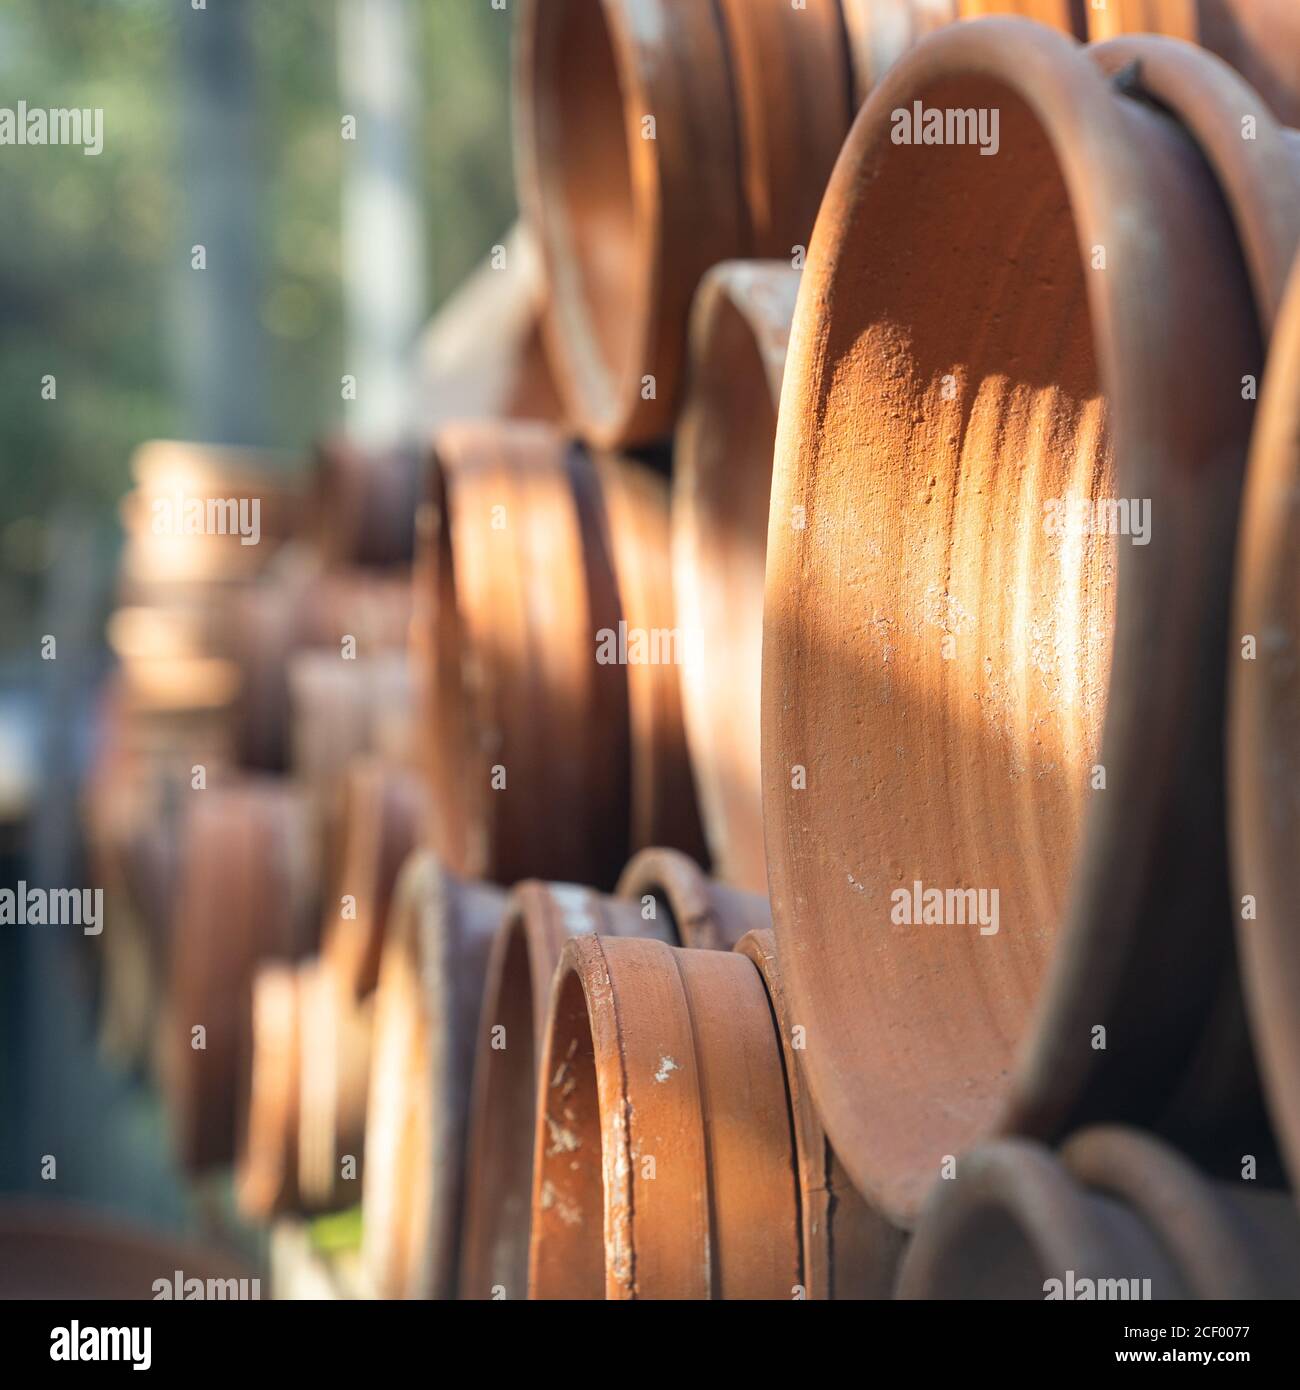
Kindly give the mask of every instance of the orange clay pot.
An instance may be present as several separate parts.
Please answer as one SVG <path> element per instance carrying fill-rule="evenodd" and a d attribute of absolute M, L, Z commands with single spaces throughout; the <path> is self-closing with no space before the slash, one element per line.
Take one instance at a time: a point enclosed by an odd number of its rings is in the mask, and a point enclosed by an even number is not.
<path fill-rule="evenodd" d="M 540 1075 L 544 1082 L 537 1113 L 529 1287 L 534 1298 L 791 1298 L 799 1286 L 798 1190 L 780 1047 L 761 977 L 748 958 L 730 952 L 679 950 L 651 940 L 580 937 L 564 945 L 553 991 Z"/>
<path fill-rule="evenodd" d="M 823 203 L 794 323 L 779 422 L 769 538 L 764 644 L 764 804 L 773 913 L 794 1016 L 813 1021 L 806 1073 L 828 1136 L 861 1192 L 906 1226 L 947 1159 L 998 1130 L 1053 1136 L 1086 1119 L 1143 1117 L 1210 1156 L 1224 1133 L 1257 1128 L 1248 1046 L 1234 1016 L 1219 750 L 1227 588 L 1250 411 L 1238 383 L 1259 369 L 1270 310 L 1251 249 L 1290 223 L 1294 185 L 1257 176 L 1278 166 L 1278 128 L 1261 113 L 1259 141 L 1230 143 L 1212 128 L 1230 86 L 1240 106 L 1258 101 L 1212 58 L 1162 44 L 1186 102 L 1207 126 L 1188 128 L 1140 100 L 1142 77 L 1107 83 L 1098 60 L 1060 36 L 1013 19 L 943 29 L 902 59 L 862 110 Z M 969 144 L 894 144 L 895 113 L 917 102 L 1001 113 L 998 157 Z M 1052 502 L 1147 499 L 1147 539 L 1051 531 Z M 999 901 L 998 923 L 908 922 L 920 883 L 958 918 Z M 1202 149 L 1229 166 L 1214 178 Z"/>
<path fill-rule="evenodd" d="M 954 1178 L 937 1183 L 901 1267 L 899 1298 L 962 1299 L 1180 1298 L 1237 1299 L 1295 1297 L 1300 1285 L 1300 1223 L 1284 1193 L 1260 1191 L 1250 1184 L 1212 1184 L 1180 1155 L 1140 1131 L 1108 1126 L 1081 1132 L 1057 1156 L 1032 1142 L 1005 1140 L 984 1145 L 958 1160 Z"/>
<path fill-rule="evenodd" d="M 762 824 L 760 746 L 763 589 L 773 447 L 785 354 L 800 274 L 779 262 L 729 262 L 711 270 L 702 282 L 692 311 L 689 386 L 675 441 L 672 504 L 674 587 L 683 654 L 682 687 L 691 757 L 710 852 L 718 877 L 749 891 L 767 893 Z"/>

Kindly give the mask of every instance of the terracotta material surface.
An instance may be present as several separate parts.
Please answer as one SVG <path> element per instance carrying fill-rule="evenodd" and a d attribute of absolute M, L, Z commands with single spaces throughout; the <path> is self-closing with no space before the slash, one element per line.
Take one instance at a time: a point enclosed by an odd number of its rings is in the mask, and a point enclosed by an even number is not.
<path fill-rule="evenodd" d="M 509 883 L 538 874 L 608 885 L 626 853 L 628 802 L 627 701 L 625 667 L 596 663 L 596 632 L 619 627 L 618 597 L 596 479 L 587 461 L 546 425 L 517 424 L 451 426 L 437 437 L 434 506 L 422 524 L 413 640 L 422 687 L 435 840 L 442 858 L 458 873 Z"/>
<path fill-rule="evenodd" d="M 252 1054 L 251 983 L 258 964 L 267 960 L 293 961 L 313 947 L 318 926 L 317 873 L 305 807 L 299 795 L 270 779 L 249 779 L 192 793 L 183 831 L 179 885 L 171 936 L 168 992 L 160 1018 L 159 1063 L 181 1163 L 193 1172 L 234 1158 L 240 1068 Z"/>
<path fill-rule="evenodd" d="M 317 969 L 312 961 L 303 966 L 270 961 L 256 969 L 251 988 L 251 1025 L 248 1054 L 242 1061 L 234 1196 L 241 1212 L 247 1219 L 262 1223 L 298 1204 L 298 1134 L 300 1071 L 303 1055 L 301 1031 L 303 995 Z"/>
<path fill-rule="evenodd" d="M 73 1203 L 9 1199 L 0 1205 L 0 1298 L 31 1300 L 154 1300 L 154 1282 L 164 1278 L 171 1287 L 176 1269 L 193 1279 L 250 1280 L 254 1274 L 236 1255 L 214 1247 L 168 1237 Z"/>
<path fill-rule="evenodd" d="M 429 815 L 427 789 L 416 773 L 377 755 L 354 759 L 347 768 L 342 793 L 342 847 L 336 870 L 326 887 L 321 952 L 332 973 L 355 1000 L 372 993 L 378 979 L 379 963 L 398 871 L 412 850 L 425 838 Z"/>
<path fill-rule="evenodd" d="M 840 0 L 850 43 L 856 103 L 860 105 L 887 71 L 902 54 L 925 35 L 957 19 L 958 0 Z"/>
<path fill-rule="evenodd" d="M 771 918 L 765 897 L 738 890 L 713 880 L 688 855 L 672 849 L 652 848 L 640 852 L 631 859 L 619 879 L 615 895 L 636 907 L 644 925 L 640 935 L 655 935 L 662 915 L 667 918 L 673 938 L 684 947 L 729 950 L 748 932 L 770 926 Z"/>
<path fill-rule="evenodd" d="M 799 8 L 784 0 L 719 0 L 718 8 L 726 41 L 738 123 L 742 182 L 749 225 L 748 255 L 790 259 L 796 246 L 804 245 L 814 222 L 825 183 L 850 124 L 854 107 L 847 37 L 838 0 L 807 0 Z"/>
<path fill-rule="evenodd" d="M 596 662 L 613 655 L 625 674 L 630 762 L 630 849 L 667 843 L 701 856 L 705 844 L 696 806 L 682 706 L 681 643 L 676 621 L 671 568 L 668 486 L 658 473 L 625 457 L 602 457 L 595 460 L 618 596 L 620 626 L 594 633 Z"/>
<path fill-rule="evenodd" d="M 323 441 L 316 447 L 311 504 L 311 527 L 316 548 L 327 564 L 389 567 L 409 564 L 413 555 L 415 507 L 422 490 L 420 451 L 411 446 L 380 451 L 368 450 L 342 436 Z"/>
<path fill-rule="evenodd" d="M 668 434 L 677 405 L 688 304 L 700 276 L 710 265 L 744 250 L 748 233 L 726 39 L 716 5 L 680 0 L 524 0 L 518 29 L 516 157 L 521 208 L 538 241 L 550 290 L 544 333 L 558 389 L 571 419 L 586 438 L 605 446 L 647 441 Z M 646 375 L 654 378 L 652 396 L 642 385 Z"/>
<path fill-rule="evenodd" d="M 1259 1190 L 1249 1183 L 1213 1184 L 1176 1152 L 1138 1131 L 1107 1127 L 1079 1133 L 1059 1155 L 1028 1141 L 1002 1140 L 977 1149 L 958 1159 L 955 1177 L 937 1184 L 902 1263 L 897 1291 L 900 1298 L 1080 1298 L 1089 1280 L 1094 1298 L 1100 1281 L 1151 1281 L 1128 1284 L 1129 1297 L 1232 1299 L 1293 1296 L 1300 1285 L 1300 1224 L 1285 1194 Z"/>
<path fill-rule="evenodd" d="M 1229 725 L 1230 806 L 1238 950 L 1242 959 L 1252 1027 L 1271 1111 L 1294 1184 L 1300 1183 L 1300 1022 L 1295 1003 L 1300 994 L 1300 949 L 1295 928 L 1295 905 L 1300 887 L 1300 807 L 1296 769 L 1300 766 L 1300 680 L 1296 654 L 1300 631 L 1300 489 L 1300 272 L 1294 274 L 1274 336 L 1259 401 L 1238 542 L 1238 567 L 1228 659 L 1231 719 Z"/>
<path fill-rule="evenodd" d="M 526 1296 L 538 1069 L 552 980 L 564 944 L 570 937 L 590 935 L 652 937 L 675 945 L 677 939 L 667 915 L 646 922 L 637 906 L 570 884 L 525 882 L 512 892 L 489 959 L 475 1065 L 472 1116 L 468 1153 L 465 1222 L 461 1255 L 460 1294 L 467 1299 L 520 1298 Z"/>
<path fill-rule="evenodd" d="M 773 932 L 766 928 L 746 933 L 734 949 L 752 960 L 761 973 L 780 1035 L 796 1154 L 802 1253 L 802 1282 L 809 1300 L 890 1298 L 906 1237 L 860 1198 L 827 1142 L 801 1069 L 808 1027 L 792 1020 L 784 991 Z"/>
<path fill-rule="evenodd" d="M 540 1075 L 545 1080 L 538 1104 L 529 1282 L 531 1296 L 542 1298 L 791 1298 L 799 1281 L 800 1253 L 795 1159 L 780 1048 L 761 977 L 748 958 L 728 952 L 677 949 L 655 941 L 584 936 L 566 943 L 556 977 Z"/>
<path fill-rule="evenodd" d="M 447 872 L 431 852 L 419 851 L 409 859 L 398 881 L 375 997 L 362 1198 L 365 1216 L 363 1256 L 369 1287 L 381 1297 L 406 1298 L 448 1297 L 454 1295 L 472 1064 L 489 949 L 504 908 L 504 894 L 489 885 L 464 881 Z"/>
<path fill-rule="evenodd" d="M 1104 8 L 1088 8 L 1088 35 L 1094 42 L 1128 34 L 1156 34 L 1193 42 L 1217 54 L 1241 73 L 1269 104 L 1275 114 L 1289 125 L 1300 125 L 1300 8 L 1290 0 L 1108 0 Z"/>
<path fill-rule="evenodd" d="M 1260 370 L 1263 322 L 1235 227 L 1269 221 L 1289 196 L 1284 185 L 1269 208 L 1223 205 L 1251 179 L 1214 180 L 1191 134 L 1114 83 L 1069 39 L 1014 19 L 942 29 L 899 61 L 860 114 L 823 203 L 795 316 L 778 430 L 769 539 L 764 644 L 764 798 L 772 907 L 793 1013 L 817 1022 L 804 1060 L 828 1136 L 862 1192 L 900 1223 L 910 1223 L 944 1159 L 1000 1129 L 1055 1136 L 1082 1119 L 1160 1114 L 1203 1063 L 1215 1062 L 1194 1128 L 1205 1133 L 1251 1105 L 1230 1080 L 1250 1069 L 1221 981 L 1231 954 L 1219 757 L 1227 589 L 1250 406 L 1221 384 Z M 969 144 L 894 144 L 891 114 L 914 103 L 1000 112 L 999 156 Z M 1049 531 L 1052 503 L 1093 503 L 1146 498 L 1150 523 L 1143 545 L 1130 535 Z M 918 886 L 937 891 L 951 921 L 907 922 Z M 1225 70 L 1204 57 L 1206 106 Z M 1256 160 L 1252 142 L 1238 141 L 1237 163 Z"/>
<path fill-rule="evenodd" d="M 691 316 L 689 386 L 675 439 L 672 502 L 672 558 L 677 617 L 683 651 L 682 686 L 692 765 L 715 873 L 740 888 L 767 893 L 762 823 L 760 745 L 763 592 L 773 449 L 786 345 L 801 274 L 784 263 L 774 262 L 730 262 L 713 269 L 702 281 Z"/>

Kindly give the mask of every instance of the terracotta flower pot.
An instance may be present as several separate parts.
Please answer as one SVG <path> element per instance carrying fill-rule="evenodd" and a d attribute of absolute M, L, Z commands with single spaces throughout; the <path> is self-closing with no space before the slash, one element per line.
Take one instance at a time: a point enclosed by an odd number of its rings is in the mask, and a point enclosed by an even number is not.
<path fill-rule="evenodd" d="M 313 538 L 318 552 L 327 564 L 388 567 L 410 564 L 413 555 L 415 510 L 422 491 L 420 450 L 410 447 L 371 451 L 341 436 L 320 442 L 316 449 L 311 508 Z"/>
<path fill-rule="evenodd" d="M 656 935 L 661 912 L 667 919 L 673 939 L 684 947 L 729 950 L 748 932 L 769 927 L 771 918 L 765 897 L 737 890 L 709 878 L 689 856 L 671 849 L 653 848 L 639 852 L 629 862 L 617 883 L 616 896 L 635 906 L 644 925 L 639 935 Z"/>
<path fill-rule="evenodd" d="M 243 1216 L 261 1224 L 298 1205 L 298 1137 L 300 1074 L 303 1052 L 301 1033 L 302 997 L 305 985 L 317 968 L 312 960 L 301 966 L 273 960 L 258 967 L 251 984 L 251 1023 L 248 1054 L 242 1059 L 235 1182 L 236 1202 Z"/>
<path fill-rule="evenodd" d="M 575 885 L 525 882 L 514 889 L 494 941 L 488 965 L 475 1067 L 460 1275 L 460 1296 L 473 1299 L 526 1297 L 538 1066 L 544 1039 L 551 984 L 565 940 L 589 934 L 654 937 L 675 944 L 677 939 L 667 919 L 644 921 L 638 907 Z"/>
<path fill-rule="evenodd" d="M 958 0 L 841 0 L 850 43 L 856 104 L 861 104 L 892 65 L 908 49 L 927 34 L 957 19 Z"/>
<path fill-rule="evenodd" d="M 504 894 L 488 885 L 460 880 L 445 870 L 433 854 L 422 850 L 412 856 L 399 877 L 375 995 L 362 1200 L 365 1213 L 363 1260 L 369 1287 L 382 1298 L 451 1297 L 454 1292 L 472 1063 L 489 948 L 504 907 Z"/>
<path fill-rule="evenodd" d="M 1258 407 L 1238 542 L 1238 567 L 1228 657 L 1231 718 L 1229 728 L 1230 809 L 1238 950 L 1242 959 L 1252 1028 L 1272 1114 L 1294 1186 L 1300 1182 L 1300 1023 L 1295 1006 L 1300 979 L 1300 947 L 1296 939 L 1294 906 L 1300 886 L 1296 847 L 1300 842 L 1300 812 L 1295 803 L 1296 771 L 1300 764 L 1297 688 L 1296 635 L 1300 628 L 1300 513 L 1300 272 L 1294 274 L 1272 343 Z"/>
<path fill-rule="evenodd" d="M 352 999 L 359 1000 L 370 994 L 377 983 L 380 959 L 397 875 L 406 858 L 424 838 L 429 818 L 427 789 L 416 773 L 379 756 L 364 756 L 353 760 L 346 771 L 342 796 L 342 846 L 336 874 L 326 886 L 321 955 Z"/>
<path fill-rule="evenodd" d="M 805 244 L 815 219 L 825 183 L 850 125 L 854 108 L 847 38 L 838 0 L 808 0 L 798 9 L 786 0 L 719 0 L 738 118 L 741 174 L 749 225 L 748 256 L 786 258 L 787 265 L 797 246 Z"/>
<path fill-rule="evenodd" d="M 1107 0 L 1105 7 L 1087 9 L 1088 36 L 1095 41 L 1136 33 L 1158 34 L 1189 41 L 1215 53 L 1236 68 L 1267 101 L 1276 116 L 1291 125 L 1300 125 L 1300 10 L 1289 0 Z"/>
<path fill-rule="evenodd" d="M 1054 1137 L 1087 1118 L 1143 1118 L 1207 1149 L 1230 1127 L 1254 1123 L 1248 1050 L 1234 1026 L 1220 761 L 1225 607 L 1250 410 L 1238 383 L 1259 369 L 1269 311 L 1246 249 L 1289 219 L 1293 185 L 1254 177 L 1276 163 L 1277 128 L 1261 114 L 1261 143 L 1187 127 L 1147 103 L 1069 40 L 1013 19 L 943 29 L 899 61 L 860 114 L 822 206 L 792 332 L 774 465 L 764 630 L 764 804 L 773 913 L 794 1015 L 816 1026 L 804 1060 L 830 1140 L 862 1192 L 906 1225 L 947 1158 L 999 1130 Z M 1000 114 L 998 155 L 984 158 L 978 145 L 894 143 L 915 103 Z M 1164 46 L 1212 126 L 1230 85 L 1241 108 L 1259 102 L 1212 58 Z M 1215 179 L 1202 149 L 1228 166 Z"/>
<path fill-rule="evenodd" d="M 780 1046 L 761 977 L 747 958 L 733 953 L 676 949 L 655 941 L 581 937 L 565 944 L 553 991 L 540 1076 L 546 1080 L 537 1111 L 529 1286 L 535 1298 L 791 1298 L 799 1284 L 798 1192 Z"/>
<path fill-rule="evenodd" d="M 1300 1286 L 1300 1224 L 1285 1193 L 1257 1191 L 1248 1184 L 1213 1184 L 1177 1153 L 1137 1130 L 1101 1128 L 1079 1133 L 1058 1156 L 1031 1142 L 1004 1139 L 975 1150 L 958 1160 L 955 1178 L 937 1183 L 903 1261 L 898 1284 L 899 1298 L 1017 1298 L 1021 1299 L 1172 1298 L 1240 1299 L 1295 1296 Z"/>
<path fill-rule="evenodd" d="M 240 1070 L 252 1053 L 252 979 L 259 964 L 268 960 L 294 961 L 312 949 L 318 927 L 317 872 L 305 806 L 295 792 L 268 779 L 250 779 L 193 792 L 183 831 L 180 876 L 170 948 L 169 986 L 160 1019 L 159 1064 L 181 1162 L 191 1172 L 222 1164 L 234 1158 Z"/>
<path fill-rule="evenodd" d="M 413 636 L 426 710 L 424 718 L 436 847 L 455 873 L 507 883 L 538 874 L 608 885 L 627 852 L 628 740 L 625 667 L 596 662 L 596 632 L 619 627 L 619 602 L 598 485 L 589 463 L 546 425 L 516 424 L 450 426 L 437 439 L 434 507 L 422 525 Z"/>
<path fill-rule="evenodd" d="M 793 1023 L 785 996 L 773 932 L 766 928 L 747 933 L 734 948 L 754 962 L 763 978 L 780 1035 L 796 1154 L 802 1258 L 802 1280 L 808 1300 L 890 1298 L 906 1237 L 867 1205 L 853 1187 L 825 1137 L 802 1072 L 802 1056 L 808 1027 Z"/>
<path fill-rule="evenodd" d="M 763 591 L 773 447 L 785 354 L 800 274 L 781 262 L 730 262 L 712 269 L 701 283 L 691 317 L 689 388 L 675 439 L 672 503 L 672 547 L 677 617 L 684 655 L 682 686 L 691 757 L 712 862 L 719 877 L 749 891 L 767 893 L 762 824 L 760 744 Z"/>
<path fill-rule="evenodd" d="M 688 303 L 700 276 L 710 265 L 744 250 L 747 234 L 735 114 L 725 37 L 717 8 L 684 0 L 653 0 L 648 9 L 618 0 L 525 0 L 519 22 L 516 79 L 516 151 L 520 205 L 541 249 L 550 295 L 544 322 L 545 338 L 560 395 L 582 435 L 605 447 L 645 441 L 666 435 L 675 412 Z"/>

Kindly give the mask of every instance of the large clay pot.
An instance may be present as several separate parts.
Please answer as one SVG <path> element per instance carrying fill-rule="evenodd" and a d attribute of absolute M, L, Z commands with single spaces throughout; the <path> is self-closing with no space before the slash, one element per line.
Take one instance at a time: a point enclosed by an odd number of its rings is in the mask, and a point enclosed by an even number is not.
<path fill-rule="evenodd" d="M 1235 1019 L 1220 750 L 1227 593 L 1250 410 L 1235 383 L 1259 370 L 1271 311 L 1253 247 L 1293 231 L 1293 181 L 1257 177 L 1286 167 L 1282 137 L 1256 97 L 1214 59 L 1148 39 L 1180 71 L 1172 113 L 1144 102 L 1141 73 L 1115 83 L 1071 40 L 1017 20 L 992 20 L 943 29 L 903 57 L 860 113 L 822 207 L 795 316 L 780 412 L 769 536 L 764 645 L 764 799 L 773 914 L 794 1014 L 812 1021 L 806 1072 L 829 1138 L 862 1192 L 906 1225 L 948 1158 L 998 1130 L 1053 1137 L 1085 1119 L 1142 1117 L 1212 1156 L 1224 1133 L 1257 1126 L 1248 1045 Z M 985 159 L 977 145 L 894 143 L 915 103 L 1000 113 L 999 155 Z M 1260 140 L 1230 142 L 1218 118 L 1235 105 L 1258 110 Z M 1083 513 L 1110 529 L 1127 514 L 1126 536 L 1084 530 Z"/>

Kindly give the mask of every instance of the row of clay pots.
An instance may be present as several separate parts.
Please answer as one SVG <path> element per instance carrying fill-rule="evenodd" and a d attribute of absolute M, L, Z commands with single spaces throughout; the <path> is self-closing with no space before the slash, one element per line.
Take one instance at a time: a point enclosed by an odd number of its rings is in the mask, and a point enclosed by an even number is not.
<path fill-rule="evenodd" d="M 673 640 L 675 623 L 668 546 L 668 487 L 655 472 L 628 459 L 589 455 L 545 424 L 488 423 L 448 427 L 435 440 L 432 505 L 420 519 L 412 648 L 421 676 L 424 728 L 438 851 L 454 873 L 507 884 L 542 873 L 609 887 L 629 849 L 662 842 L 694 853 L 701 843 L 683 727 L 679 671 L 673 652 L 636 651 L 635 641 Z"/>
<path fill-rule="evenodd" d="M 899 1225 L 910 1225 L 948 1159 L 1001 1132 L 1052 1140 L 1095 1119 L 1141 1120 L 1214 1168 L 1269 1148 L 1235 969 L 1224 788 L 1225 652 L 1244 683 L 1229 615 L 1239 504 L 1255 408 L 1244 385 L 1259 378 L 1300 227 L 1300 172 L 1291 142 L 1254 91 L 1210 55 L 1160 39 L 1123 39 L 1086 50 L 1038 25 L 996 20 L 942 29 L 901 59 L 865 104 L 822 204 L 794 319 L 778 424 L 768 540 L 763 660 L 763 806 L 773 915 L 794 1014 L 814 1024 L 804 1063 L 820 1117 L 857 1186 Z M 919 102 L 1000 112 L 1000 152 L 987 160 L 974 145 L 894 143 L 891 114 Z M 1151 525 L 1140 545 L 1094 533 L 1060 536 L 1044 523 L 1054 499 L 1146 499 Z M 912 917 L 923 891 L 959 896 L 965 926 Z M 1262 772 L 1249 790 L 1259 826 L 1270 811 Z M 1264 892 L 1263 872 L 1237 883 L 1240 894 Z M 1241 834 L 1242 854 L 1260 854 L 1265 838 Z"/>
<path fill-rule="evenodd" d="M 856 108 L 914 43 L 960 19 L 1009 14 L 1032 19 L 1080 39 L 1153 31 L 1198 42 L 1241 70 L 1282 119 L 1300 124 L 1300 17 L 1290 0 L 1115 0 L 1101 7 L 1078 0 L 815 0 L 797 8 L 784 0 L 725 0 L 715 5 L 665 0 L 530 0 L 521 16 L 516 79 L 518 198 L 541 251 L 549 293 L 543 320 L 547 350 L 567 418 L 582 436 L 604 446 L 637 444 L 668 435 L 681 400 L 689 305 L 699 279 L 712 265 L 735 256 L 793 258 L 807 242 L 829 173 Z"/>
<path fill-rule="evenodd" d="M 1264 1190 L 1251 1181 L 1213 1182 L 1178 1153 L 1145 1133 L 1117 1126 L 1092 1128 L 1072 1136 L 1057 1155 L 1031 1141 L 1004 1138 L 963 1155 L 928 1200 L 899 1272 L 897 1297 L 935 1299 L 1293 1299 L 1300 1296 L 1300 1221 L 1289 1193 Z"/>

